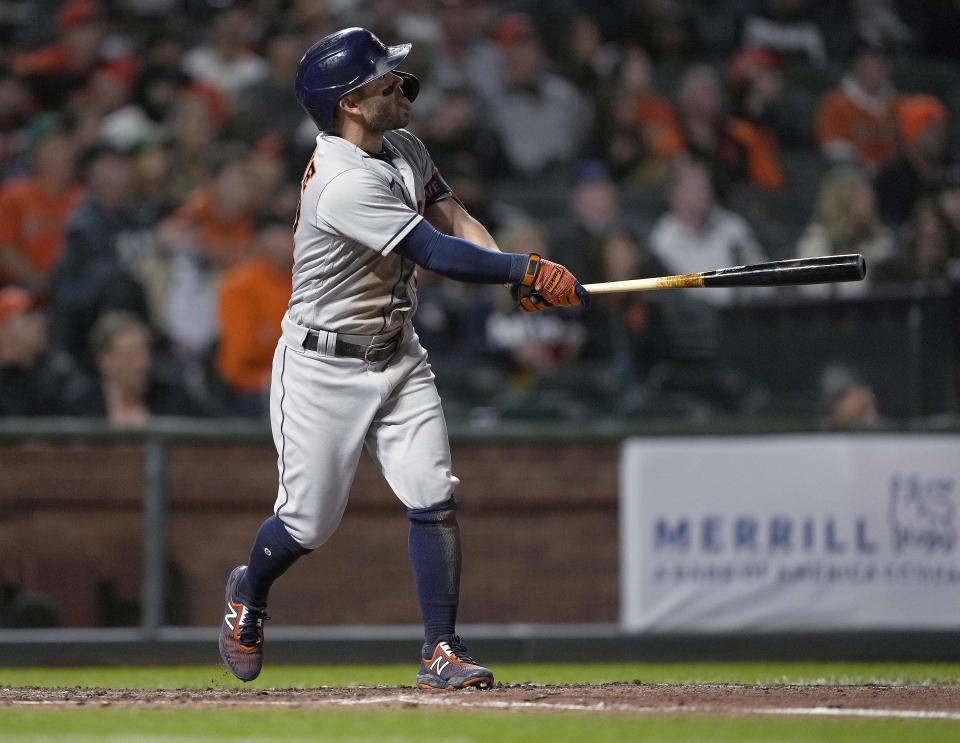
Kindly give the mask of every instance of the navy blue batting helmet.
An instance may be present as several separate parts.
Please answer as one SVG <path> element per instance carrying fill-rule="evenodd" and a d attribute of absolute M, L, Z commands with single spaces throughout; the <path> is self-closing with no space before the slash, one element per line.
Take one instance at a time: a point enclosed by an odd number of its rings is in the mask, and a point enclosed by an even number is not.
<path fill-rule="evenodd" d="M 418 79 L 411 74 L 396 69 L 407 56 L 413 46 L 409 43 L 386 46 L 372 32 L 355 26 L 328 35 L 310 47 L 299 62 L 294 85 L 296 98 L 322 131 L 328 130 L 332 127 L 339 100 L 348 93 L 392 71 L 403 79 L 403 94 L 413 102 L 420 88 Z"/>

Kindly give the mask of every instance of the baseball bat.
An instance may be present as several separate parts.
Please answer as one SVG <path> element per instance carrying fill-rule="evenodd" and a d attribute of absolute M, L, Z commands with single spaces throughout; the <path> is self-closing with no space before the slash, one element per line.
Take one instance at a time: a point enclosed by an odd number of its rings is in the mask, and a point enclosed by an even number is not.
<path fill-rule="evenodd" d="M 587 284 L 583 287 L 592 294 L 643 291 L 673 288 L 737 287 L 754 287 L 859 281 L 866 276 L 866 262 L 861 254 L 847 254 L 842 255 L 774 261 L 746 266 L 738 266 L 692 274 Z"/>

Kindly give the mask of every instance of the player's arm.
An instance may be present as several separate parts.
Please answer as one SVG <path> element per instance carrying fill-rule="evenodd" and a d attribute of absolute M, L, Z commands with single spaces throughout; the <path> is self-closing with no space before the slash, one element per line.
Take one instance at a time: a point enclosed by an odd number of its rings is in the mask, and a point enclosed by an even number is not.
<path fill-rule="evenodd" d="M 535 311 L 551 305 L 566 306 L 577 304 L 587 300 L 588 295 L 572 273 L 563 266 L 542 259 L 536 254 L 505 253 L 489 249 L 465 240 L 440 232 L 425 220 L 421 220 L 395 247 L 394 251 L 427 269 L 456 280 L 475 283 L 509 283 L 529 290 L 524 294 L 518 293 L 519 306 L 528 311 Z"/>
<path fill-rule="evenodd" d="M 424 216 L 437 231 L 462 239 L 491 250 L 499 251 L 496 241 L 481 223 L 471 216 L 435 166 L 431 176 L 424 186 L 425 201 Z"/>
<path fill-rule="evenodd" d="M 438 231 L 462 239 L 491 250 L 500 251 L 494 238 L 478 220 L 471 216 L 459 201 L 451 193 L 450 196 L 426 206 L 424 216 Z"/>

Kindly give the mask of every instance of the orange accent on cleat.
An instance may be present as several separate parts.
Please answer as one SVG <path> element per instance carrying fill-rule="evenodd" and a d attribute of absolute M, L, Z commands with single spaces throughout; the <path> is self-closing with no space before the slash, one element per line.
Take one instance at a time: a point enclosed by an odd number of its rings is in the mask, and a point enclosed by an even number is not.
<path fill-rule="evenodd" d="M 431 656 L 422 658 L 417 680 L 419 688 L 433 690 L 455 690 L 467 687 L 483 689 L 492 687 L 494 682 L 493 674 L 490 670 L 475 663 L 457 635 L 447 640 L 438 642 L 432 649 L 428 646 L 424 646 L 424 655 L 429 652 Z"/>

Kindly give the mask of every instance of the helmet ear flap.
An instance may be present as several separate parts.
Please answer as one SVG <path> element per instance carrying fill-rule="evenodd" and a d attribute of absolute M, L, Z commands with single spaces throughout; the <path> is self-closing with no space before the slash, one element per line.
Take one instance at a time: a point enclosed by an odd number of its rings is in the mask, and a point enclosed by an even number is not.
<path fill-rule="evenodd" d="M 420 90 L 420 83 L 417 77 L 408 72 L 398 70 L 394 70 L 394 74 L 398 75 L 402 80 L 401 88 L 404 96 L 411 102 L 415 100 Z"/>

